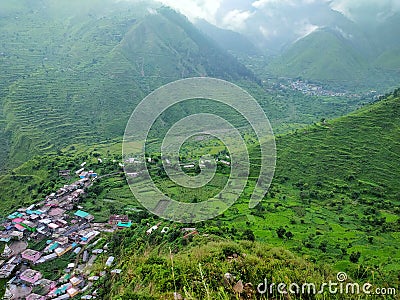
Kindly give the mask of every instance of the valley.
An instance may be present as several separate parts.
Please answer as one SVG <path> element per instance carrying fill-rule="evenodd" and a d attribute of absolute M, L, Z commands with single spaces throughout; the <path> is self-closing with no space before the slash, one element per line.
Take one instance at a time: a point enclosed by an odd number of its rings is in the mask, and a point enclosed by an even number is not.
<path fill-rule="evenodd" d="M 334 1 L 255 1 L 202 3 L 186 2 L 177 8 L 173 1 L 49 0 L 0 1 L 0 193 L 0 295 L 7 299 L 221 299 L 399 299 L 400 283 L 400 78 L 398 26 L 400 15 L 395 6 L 380 4 L 381 15 L 359 8 L 345 10 Z M 212 169 L 211 158 L 217 162 L 213 179 L 202 187 L 190 188 L 177 184 L 164 169 L 169 163 L 161 153 L 161 140 L 177 122 L 194 114 L 213 114 L 227 121 L 237 129 L 247 148 L 250 166 L 246 184 L 237 201 L 216 218 L 191 224 L 183 224 L 158 217 L 147 210 L 132 193 L 129 185 L 148 195 L 153 191 L 144 180 L 144 169 L 162 194 L 184 203 L 200 203 L 216 196 L 227 184 L 233 167 L 232 156 L 222 141 L 205 133 L 186 139 L 179 151 L 179 161 L 171 168 L 195 179 L 202 169 Z M 165 110 L 156 118 L 143 147 L 144 159 L 122 152 L 125 128 L 131 114 L 142 99 L 165 84 L 192 77 L 206 77 L 226 80 L 246 90 L 262 108 L 273 129 L 277 156 L 273 181 L 262 201 L 251 209 L 249 203 L 261 171 L 261 143 L 247 119 L 233 108 L 211 99 L 188 99 Z M 335 292 L 320 287 L 330 282 L 337 284 L 371 284 L 372 294 Z M 166 210 L 165 199 L 157 199 L 156 212 Z M 291 283 L 300 286 L 297 292 L 290 292 Z M 180 9 L 187 5 L 192 9 L 189 13 Z M 201 7 L 200 18 L 192 17 Z"/>
<path fill-rule="evenodd" d="M 186 226 L 160 220 L 150 215 L 133 199 L 121 169 L 120 144 L 101 144 L 88 147 L 77 145 L 57 153 L 28 162 L 21 168 L 15 170 L 15 179 L 21 178 L 24 172 L 32 175 L 32 179 L 47 169 L 47 177 L 39 186 L 27 178 L 22 186 L 27 186 L 26 195 L 36 194 L 39 199 L 71 180 L 59 176 L 58 171 L 70 167 L 72 175 L 82 161 L 88 162 L 84 168 L 95 169 L 99 178 L 79 202 L 79 207 L 95 216 L 92 227 L 101 222 L 106 222 L 111 214 L 127 215 L 131 221 L 132 227 L 104 237 L 112 240 L 109 250 L 117 259 L 116 268 L 123 270 L 119 275 L 98 283 L 99 293 L 112 283 L 114 295 L 137 295 L 124 288 L 130 284 L 144 284 L 140 291 L 156 295 L 167 293 L 164 286 L 151 291 L 146 288 L 147 284 L 160 284 L 148 279 L 158 275 L 157 266 L 166 264 L 164 271 L 171 275 L 167 258 L 158 258 L 150 263 L 156 252 L 168 256 L 168 249 L 172 250 L 184 273 L 191 271 L 194 277 L 199 271 L 195 264 L 187 265 L 184 257 L 200 247 L 207 249 L 204 254 L 196 254 L 198 261 L 205 270 L 208 287 L 216 293 L 223 274 L 212 271 L 215 266 L 231 259 L 229 254 L 209 266 L 207 262 L 207 251 L 227 251 L 248 253 L 252 247 L 273 246 L 268 251 L 283 253 L 275 257 L 278 261 L 289 255 L 304 265 L 304 270 L 325 268 L 329 265 L 329 275 L 344 271 L 356 282 L 369 281 L 373 276 L 375 284 L 387 287 L 396 286 L 399 261 L 398 253 L 399 211 L 399 189 L 396 176 L 399 156 L 395 155 L 399 140 L 398 117 L 400 95 L 396 92 L 343 118 L 328 120 L 290 134 L 285 134 L 277 137 L 278 159 L 275 179 L 266 199 L 254 209 L 248 209 L 247 202 L 253 186 L 251 179 L 241 199 L 219 218 L 190 226 L 197 233 L 190 237 L 181 233 Z M 159 178 L 158 164 L 154 163 L 150 167 L 151 173 L 160 187 L 180 201 L 187 201 L 195 196 L 199 202 L 209 197 L 210 190 L 206 188 L 189 193 L 176 190 L 175 185 Z M 224 268 L 245 282 L 263 281 L 253 273 L 242 273 L 226 266 Z M 146 279 L 137 273 L 135 282 L 129 283 L 130 270 L 140 270 L 145 264 L 155 273 Z M 95 276 L 101 272 L 103 260 L 86 276 Z M 315 272 L 316 283 L 327 279 L 321 271 Z M 148 235 L 144 232 L 157 223 L 157 230 Z M 221 165 L 220 175 L 222 180 L 228 168 Z M 257 240 L 259 244 L 243 244 L 242 240 Z M 191 292 L 199 295 L 205 291 L 199 287 Z M 26 199 L 21 205 L 29 205 L 36 201 Z M 167 234 L 160 232 L 164 228 L 171 228 L 171 232 Z M 126 259 L 126 251 L 133 251 L 134 255 Z M 383 163 L 382 157 L 390 158 L 391 163 Z M 293 254 L 281 252 L 280 248 L 289 249 Z M 13 191 L 15 184 L 2 189 Z M 185 281 L 178 284 L 179 290 L 186 285 Z M 212 185 L 219 186 L 224 183 L 217 180 Z M 280 270 L 273 267 L 271 277 Z M 189 143 L 187 155 L 194 145 Z M 225 287 L 225 292 L 229 294 L 231 289 Z M 252 171 L 257 172 L 256 162 Z M 228 240 L 239 243 L 229 244 Z M 380 147 L 381 142 L 387 146 Z M 12 209 L 19 208 L 13 204 Z"/>

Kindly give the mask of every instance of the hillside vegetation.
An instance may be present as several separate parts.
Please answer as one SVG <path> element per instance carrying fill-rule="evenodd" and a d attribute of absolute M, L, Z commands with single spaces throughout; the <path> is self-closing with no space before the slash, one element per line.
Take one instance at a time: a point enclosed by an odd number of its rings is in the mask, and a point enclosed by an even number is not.
<path fill-rule="evenodd" d="M 279 137 L 277 141 L 278 151 L 278 161 L 275 179 L 268 195 L 261 205 L 250 211 L 246 205 L 252 188 L 247 189 L 237 203 L 216 220 L 194 225 L 204 237 L 196 236 L 191 240 L 182 239 L 182 234 L 167 236 L 158 233 L 144 238 L 145 226 L 157 222 L 148 216 L 138 219 L 136 228 L 123 234 L 115 250 L 119 257 L 121 267 L 133 266 L 120 277 L 113 277 L 102 286 L 106 290 L 112 285 L 111 293 L 115 299 L 138 296 L 143 292 L 156 298 L 169 297 L 174 290 L 171 257 L 168 251 L 170 247 L 174 253 L 173 258 L 176 264 L 175 283 L 179 292 L 186 295 L 203 298 L 207 295 L 206 284 L 214 298 L 229 299 L 234 295 L 232 289 L 223 285 L 224 272 L 230 272 L 240 279 L 254 283 L 260 280 L 256 274 L 268 274 L 277 279 L 282 273 L 289 282 L 297 272 L 286 272 L 293 262 L 292 258 L 279 256 L 285 263 L 267 267 L 268 271 L 259 269 L 258 245 L 252 244 L 247 253 L 254 253 L 251 257 L 232 262 L 222 254 L 227 245 L 223 239 L 235 240 L 255 239 L 265 245 L 281 246 L 300 256 L 295 258 L 297 270 L 306 272 L 309 279 L 311 268 L 316 282 L 338 272 L 346 272 L 355 282 L 372 281 L 377 285 L 399 287 L 398 273 L 400 264 L 399 245 L 400 218 L 398 177 L 400 129 L 400 95 L 398 89 L 395 93 L 346 117 L 334 120 L 327 120 L 312 127 Z M 175 193 L 175 187 L 169 185 L 169 192 L 182 201 L 188 200 L 188 194 Z M 228 246 L 235 248 L 232 253 L 244 251 L 240 243 Z M 218 236 L 222 243 L 208 243 Z M 197 278 L 195 285 L 191 285 L 188 278 Z M 242 263 L 244 268 L 235 271 L 231 270 Z M 115 197 L 120 205 L 125 201 L 121 197 Z M 199 199 L 208 191 L 198 191 Z M 273 262 L 273 258 L 263 258 L 263 262 Z M 164 221 L 161 226 L 176 227 Z M 199 263 L 205 275 L 201 277 Z M 333 295 L 327 295 L 328 299 L 334 299 Z M 306 264 L 302 265 L 299 260 L 305 260 Z M 316 269 L 325 269 L 323 274 Z M 104 195 L 110 195 L 108 188 Z M 115 188 L 113 195 L 119 194 Z M 263 253 L 272 253 L 264 249 Z"/>
<path fill-rule="evenodd" d="M 346 272 L 354 282 L 370 282 L 383 287 L 399 287 L 400 258 L 399 254 L 400 210 L 400 189 L 397 183 L 400 163 L 400 117 L 400 91 L 396 90 L 392 95 L 345 117 L 334 120 L 326 120 L 319 124 L 278 138 L 278 161 L 275 180 L 267 198 L 253 210 L 247 209 L 247 200 L 251 190 L 246 190 L 240 201 L 216 220 L 194 225 L 201 234 L 188 239 L 181 236 L 181 226 L 163 221 L 161 227 L 166 226 L 171 230 L 166 234 L 156 232 L 147 237 L 143 232 L 157 220 L 143 214 L 135 220 L 135 228 L 114 236 L 111 251 L 119 257 L 118 265 L 123 271 L 121 275 L 112 277 L 97 285 L 107 295 L 110 288 L 113 299 L 128 299 L 132 298 L 155 299 L 173 297 L 174 290 L 188 298 L 205 299 L 235 299 L 234 284 L 239 280 L 248 285 L 240 295 L 241 299 L 256 299 L 255 283 L 261 283 L 264 277 L 270 282 L 308 282 L 327 282 L 338 272 Z M 226 272 L 236 277 L 230 284 L 225 278 Z M 184 202 L 187 196 L 178 193 L 173 195 Z M 341 296 L 325 294 L 326 299 L 334 299 Z M 279 246 L 283 249 L 271 248 L 265 245 Z M 246 241 L 255 239 L 263 244 Z M 268 297 L 278 296 L 270 293 Z M 296 254 L 283 250 L 288 249 Z"/>
<path fill-rule="evenodd" d="M 227 271 L 245 283 L 257 284 L 264 277 L 287 282 L 311 278 L 318 283 L 333 277 L 338 272 L 346 272 L 351 279 L 357 282 L 371 281 L 376 285 L 386 287 L 398 287 L 400 266 L 399 246 L 400 220 L 400 189 L 398 185 L 400 142 L 400 93 L 397 89 L 394 93 L 345 117 L 333 120 L 326 120 L 311 127 L 277 137 L 278 157 L 275 179 L 267 196 L 255 209 L 248 209 L 248 200 L 252 190 L 252 182 L 237 203 L 217 219 L 195 224 L 200 235 L 187 239 L 181 232 L 182 226 L 162 220 L 159 228 L 168 227 L 172 230 L 167 235 L 157 232 L 149 236 L 145 236 L 146 229 L 160 221 L 144 211 L 133 198 L 118 164 L 121 158 L 119 142 L 87 146 L 77 145 L 47 156 L 35 158 L 14 171 L 13 175 L 1 177 L 2 203 L 5 213 L 44 197 L 67 182 L 58 176 L 58 170 L 69 168 L 74 171 L 83 160 L 101 176 L 111 174 L 96 182 L 80 205 L 94 215 L 96 221 L 105 222 L 112 213 L 127 213 L 135 226 L 111 237 L 110 252 L 117 256 L 118 266 L 124 270 L 123 275 L 103 279 L 98 286 L 103 293 L 111 292 L 118 300 L 136 296 L 145 299 L 168 297 L 176 290 L 183 295 L 204 298 L 208 294 L 224 300 L 234 296 L 233 286 L 224 286 L 224 275 Z M 178 200 L 187 201 L 189 195 L 177 192 L 177 188 L 156 177 L 156 182 Z M 200 201 L 209 191 L 198 190 L 197 196 Z M 102 268 L 103 259 L 93 273 Z M 252 157 L 258 157 L 255 148 Z M 261 244 L 253 244 L 254 239 Z"/>

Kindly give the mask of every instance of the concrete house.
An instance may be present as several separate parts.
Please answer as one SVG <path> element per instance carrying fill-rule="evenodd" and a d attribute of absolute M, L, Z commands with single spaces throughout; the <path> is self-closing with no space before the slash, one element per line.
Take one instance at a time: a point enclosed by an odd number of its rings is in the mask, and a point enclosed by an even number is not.
<path fill-rule="evenodd" d="M 23 251 L 21 255 L 23 259 L 30 262 L 35 263 L 40 259 L 41 255 L 41 253 L 35 250 L 29 249 L 25 249 L 27 250 Z"/>
<path fill-rule="evenodd" d="M 109 224 L 114 225 L 118 224 L 120 222 L 124 222 L 122 223 L 129 222 L 129 219 L 127 215 L 111 215 L 109 219 Z"/>
<path fill-rule="evenodd" d="M 34 284 L 35 283 L 42 278 L 42 274 L 38 271 L 33 270 L 31 269 L 27 269 L 20 275 L 20 279 L 30 284 Z"/>

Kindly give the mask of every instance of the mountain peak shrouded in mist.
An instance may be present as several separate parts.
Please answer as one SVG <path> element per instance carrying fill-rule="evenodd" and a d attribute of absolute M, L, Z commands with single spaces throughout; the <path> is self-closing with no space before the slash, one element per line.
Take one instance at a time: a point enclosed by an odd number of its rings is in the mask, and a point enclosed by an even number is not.
<path fill-rule="evenodd" d="M 400 11 L 400 2 L 392 0 L 369 0 L 365 1 L 357 0 L 253 0 L 236 1 L 218 0 L 191 0 L 183 2 L 178 0 L 158 0 L 163 4 L 168 5 L 186 15 L 190 20 L 203 19 L 212 24 L 223 29 L 229 29 L 245 35 L 261 48 L 265 48 L 278 52 L 284 47 L 322 27 L 330 26 L 335 27 L 347 22 L 351 22 L 365 30 L 372 30 Z"/>

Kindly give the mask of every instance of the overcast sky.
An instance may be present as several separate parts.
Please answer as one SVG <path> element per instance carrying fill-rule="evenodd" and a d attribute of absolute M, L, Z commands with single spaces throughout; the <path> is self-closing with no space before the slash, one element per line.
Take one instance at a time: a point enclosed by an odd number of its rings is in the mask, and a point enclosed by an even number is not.
<path fill-rule="evenodd" d="M 215 25 L 235 29 L 243 28 L 250 19 L 260 11 L 264 12 L 266 17 L 275 17 L 279 13 L 283 18 L 287 9 L 300 8 L 300 9 L 309 8 L 309 14 L 314 13 L 316 7 L 324 6 L 340 12 L 354 21 L 358 21 L 359 14 L 377 19 L 383 19 L 400 10 L 400 0 L 157 0 L 178 10 L 192 20 L 199 18 L 205 19 Z"/>

